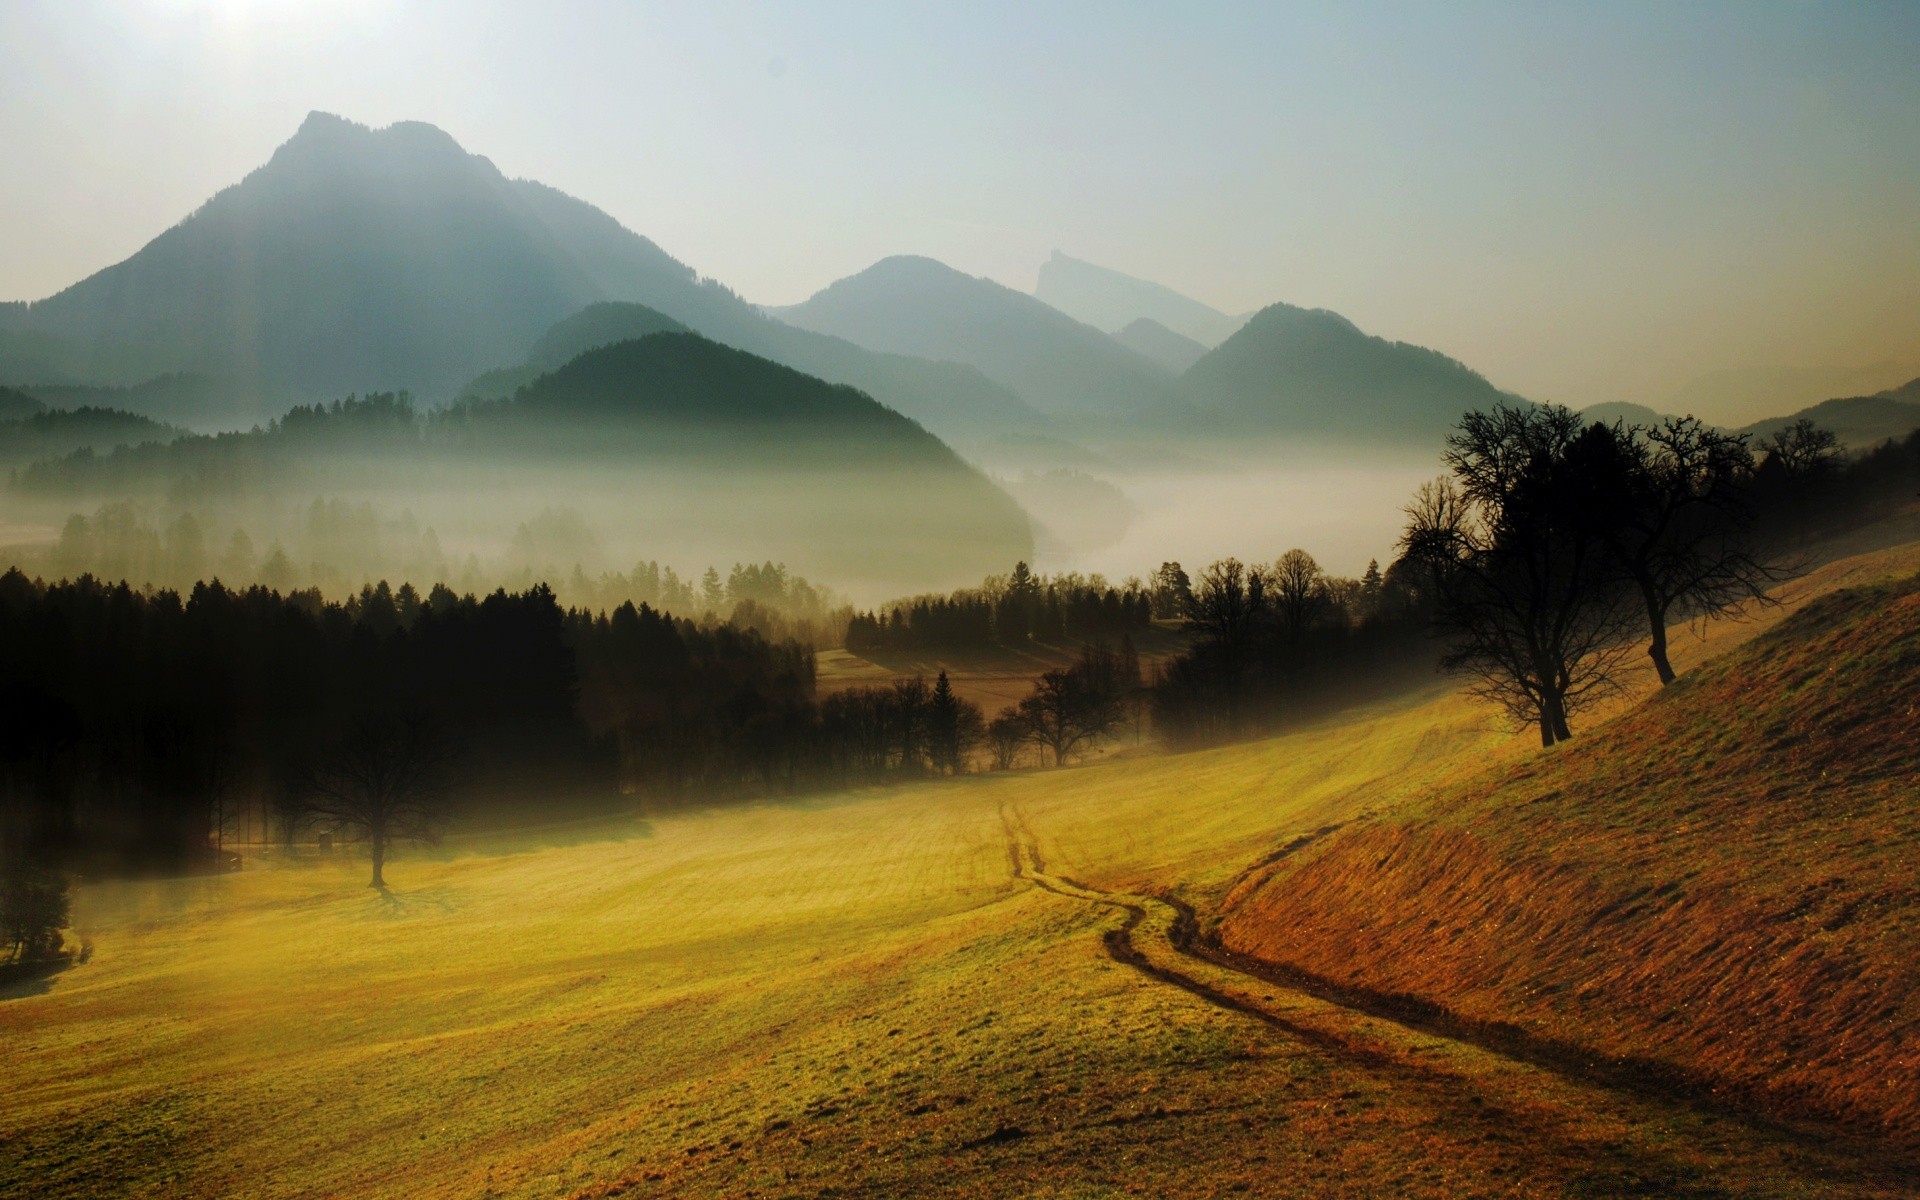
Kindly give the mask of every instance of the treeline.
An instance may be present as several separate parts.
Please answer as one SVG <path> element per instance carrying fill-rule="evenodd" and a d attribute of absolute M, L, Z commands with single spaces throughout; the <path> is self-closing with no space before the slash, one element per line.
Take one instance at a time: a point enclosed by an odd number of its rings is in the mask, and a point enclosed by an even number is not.
<path fill-rule="evenodd" d="M 1398 562 L 1383 573 L 1374 561 L 1359 580 L 1330 576 L 1304 550 L 1294 549 L 1271 564 L 1246 564 L 1232 558 L 1212 563 L 1192 582 L 1177 562 L 1163 565 L 1155 580 L 1178 606 L 1194 642 L 1186 651 L 1160 665 L 1151 681 L 1151 708 L 1157 733 L 1173 745 L 1207 744 L 1255 735 L 1288 721 L 1318 715 L 1370 699 L 1432 673 L 1438 654 L 1429 635 L 1429 600 L 1406 565 Z"/>
<path fill-rule="evenodd" d="M 1215 562 L 1192 584 L 1177 564 L 1164 564 L 1149 591 L 1183 616 L 1196 642 L 1154 674 L 1152 701 L 1157 731 L 1173 744 L 1198 744 L 1254 735 L 1286 722 L 1371 698 L 1442 666 L 1467 675 L 1477 691 L 1552 743 L 1571 735 L 1573 714 L 1618 687 L 1625 664 L 1643 652 L 1662 682 L 1673 681 L 1665 630 L 1676 620 L 1707 619 L 1757 601 L 1790 572 L 1804 543 L 1909 507 L 1920 492 L 1920 432 L 1849 458 L 1833 433 L 1804 420 L 1756 444 L 1685 417 L 1650 426 L 1588 423 L 1553 405 L 1468 414 L 1447 442 L 1448 475 L 1414 497 L 1400 558 L 1382 574 L 1374 564 L 1360 581 L 1329 578 L 1300 550 L 1269 566 Z"/>
<path fill-rule="evenodd" d="M 1118 642 L 1152 628 L 1153 600 L 1141 581 L 1131 579 L 1116 587 L 1097 575 L 1062 574 L 1050 577 L 1035 575 L 1025 562 L 1019 562 L 1008 575 L 990 577 L 979 587 L 899 600 L 867 612 L 851 614 L 845 633 L 846 649 L 861 655 L 976 654 L 1037 644 L 1057 646 L 1073 643 Z"/>
<path fill-rule="evenodd" d="M 793 573 L 782 563 L 735 563 L 725 576 L 715 567 L 683 576 L 671 566 L 645 559 L 626 571 L 590 571 L 577 559 L 598 556 L 598 544 L 577 513 L 548 508 L 517 527 L 504 558 L 484 565 L 477 556 L 446 554 L 433 528 L 422 526 L 410 511 L 384 516 L 369 503 L 327 496 L 308 504 L 288 545 L 275 538 L 263 547 L 241 526 L 217 534 L 214 518 L 187 509 L 163 518 L 149 516 L 132 501 L 118 501 L 69 516 L 51 547 L 10 547 L 11 566 L 49 577 L 75 579 L 87 575 L 186 592 L 201 580 L 218 579 L 232 590 L 261 585 L 284 594 L 311 587 L 333 596 L 350 595 L 368 581 L 356 567 L 376 567 L 392 578 L 441 581 L 455 592 L 524 591 L 544 582 L 568 606 L 608 611 L 629 602 L 751 629 L 776 640 L 789 638 L 823 647 L 841 646 L 852 607 L 831 590 Z"/>
<path fill-rule="evenodd" d="M 433 759 L 449 800 L 517 822 L 626 804 L 639 797 L 663 800 L 775 793 L 972 769 L 987 728 L 978 707 L 956 696 L 944 675 L 816 698 L 812 646 L 730 625 L 698 623 L 627 602 L 606 613 L 563 607 L 545 586 L 484 596 L 374 584 L 338 603 L 308 591 L 198 584 L 186 595 L 83 579 L 49 584 L 11 570 L 0 579 L 0 883 L 19 878 L 22 862 L 95 872 L 196 870 L 218 865 L 222 844 L 288 839 L 314 830 L 319 779 L 374 770 L 367 762 L 397 753 Z M 323 830 L 344 838 L 365 834 L 333 804 Z"/>

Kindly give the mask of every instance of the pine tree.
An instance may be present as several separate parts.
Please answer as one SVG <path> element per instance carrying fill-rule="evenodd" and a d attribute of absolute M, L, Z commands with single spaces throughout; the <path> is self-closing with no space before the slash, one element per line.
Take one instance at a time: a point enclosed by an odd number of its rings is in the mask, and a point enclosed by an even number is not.
<path fill-rule="evenodd" d="M 943 669 L 938 675 L 932 694 L 928 712 L 928 748 L 933 767 L 937 772 L 952 773 L 958 770 L 960 752 L 959 741 L 960 705 L 952 690 L 947 674 Z"/>

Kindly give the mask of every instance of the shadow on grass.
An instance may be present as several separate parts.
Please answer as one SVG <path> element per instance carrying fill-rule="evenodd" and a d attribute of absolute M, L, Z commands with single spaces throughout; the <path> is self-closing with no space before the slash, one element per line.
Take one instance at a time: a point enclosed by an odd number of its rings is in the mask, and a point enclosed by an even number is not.
<path fill-rule="evenodd" d="M 44 994 L 51 989 L 53 978 L 71 967 L 85 961 L 87 954 L 83 951 L 54 958 L 0 965 L 0 1002 Z"/>
<path fill-rule="evenodd" d="M 455 889 L 441 887 L 408 891 L 396 890 L 389 885 L 371 889 L 376 899 L 378 916 L 387 919 L 404 919 L 424 916 L 453 914 L 460 908 Z"/>

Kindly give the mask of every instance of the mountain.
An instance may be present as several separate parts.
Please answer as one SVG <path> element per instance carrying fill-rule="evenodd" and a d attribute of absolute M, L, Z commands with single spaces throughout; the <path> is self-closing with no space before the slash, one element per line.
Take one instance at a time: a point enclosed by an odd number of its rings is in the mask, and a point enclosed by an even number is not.
<path fill-rule="evenodd" d="M 1189 369 L 1179 382 L 1182 395 L 1195 409 L 1216 419 L 1223 434 L 1321 435 L 1375 441 L 1432 442 L 1454 425 L 1464 412 L 1520 399 L 1498 389 L 1472 369 L 1434 350 L 1368 335 L 1337 313 L 1276 303 L 1254 315 L 1245 326 Z"/>
<path fill-rule="evenodd" d="M 308 490 L 436 516 L 444 528 L 522 501 L 579 506 L 621 533 L 616 553 L 635 554 L 697 546 L 700 554 L 778 560 L 845 585 L 952 586 L 1032 555 L 1032 532 L 1025 514 L 1009 496 L 920 425 L 852 387 L 829 383 L 688 332 L 661 332 L 588 350 L 517 389 L 510 400 L 470 400 L 424 416 L 392 395 L 292 410 L 279 420 L 244 434 L 195 435 L 98 454 L 44 459 L 19 472 L 19 490 L 37 496 L 155 498 L 253 511 L 262 499 L 296 496 Z M 571 328 L 580 335 L 596 323 L 586 318 Z"/>
<path fill-rule="evenodd" d="M 781 325 L 590 205 L 536 182 L 510 179 L 433 126 L 407 121 L 378 130 L 315 112 L 269 161 L 126 260 L 35 304 L 0 306 L 0 380 L 20 384 L 130 385 L 172 372 L 224 380 L 227 425 L 263 420 L 292 403 L 368 391 L 407 389 L 426 400 L 448 399 L 477 374 L 515 359 L 556 323 L 601 300 L 638 302 L 716 340 L 864 390 L 942 432 L 1045 427 L 1046 421 L 1006 390 L 963 368 L 880 356 Z"/>
<path fill-rule="evenodd" d="M 1117 342 L 1145 358 L 1158 363 L 1177 374 L 1184 372 L 1207 353 L 1208 347 L 1184 335 L 1175 332 L 1151 318 L 1141 317 L 1111 335 Z"/>
<path fill-rule="evenodd" d="M 1903 385 L 1874 395 L 1830 399 L 1788 415 L 1756 422 L 1741 429 L 1759 441 L 1803 418 L 1834 432 L 1845 446 L 1856 449 L 1871 447 L 1889 439 L 1902 439 L 1920 427 L 1920 378 Z"/>
<path fill-rule="evenodd" d="M 837 281 L 797 306 L 774 310 L 779 319 L 799 328 L 840 337 L 872 350 L 968 364 L 1051 415 L 1133 416 L 1163 405 L 1171 392 L 1172 374 L 1092 328 L 1034 298 L 988 280 L 968 276 L 934 260 L 914 255 L 886 258 L 858 274 Z"/>
<path fill-rule="evenodd" d="M 39 399 L 29 394 L 10 388 L 0 386 L 0 421 L 16 421 L 45 411 L 47 406 Z"/>
<path fill-rule="evenodd" d="M 1579 415 L 1589 423 L 1596 422 L 1607 424 L 1620 421 L 1630 425 L 1657 426 L 1668 419 L 1668 415 L 1645 405 L 1630 402 L 1610 401 L 1589 406 L 1579 411 Z"/>
<path fill-rule="evenodd" d="M 181 430 L 132 413 L 103 408 L 83 407 L 77 409 L 42 411 L 0 422 L 0 464 L 18 466 L 40 459 L 66 455 L 82 448 L 105 452 L 117 446 L 169 441 L 181 434 Z"/>
<path fill-rule="evenodd" d="M 598 302 L 556 323 L 533 345 L 520 365 L 487 371 L 468 383 L 461 392 L 463 398 L 498 399 L 509 398 L 518 390 L 582 354 L 600 347 L 664 332 L 681 333 L 691 332 L 685 325 L 643 305 L 624 302 Z"/>
<path fill-rule="evenodd" d="M 155 420 L 188 427 L 209 426 L 217 428 L 231 426 L 231 414 L 252 404 L 251 398 L 232 380 L 191 373 L 166 373 L 131 386 L 32 383 L 19 389 L 54 409 L 72 409 L 91 407 L 135 413 Z"/>
<path fill-rule="evenodd" d="M 1920 360 L 1901 362 L 1887 362 L 1861 367 L 1745 367 L 1712 372 L 1691 380 L 1658 404 L 1665 411 L 1693 414 L 1729 427 L 1757 421 L 1762 414 L 1795 411 L 1832 397 L 1850 397 L 1875 394 L 1920 374 Z"/>
<path fill-rule="evenodd" d="M 844 340 L 796 329 L 741 305 L 734 312 L 718 306 L 702 313 L 701 334 L 826 380 L 859 388 L 944 438 L 972 443 L 1004 436 L 1047 433 L 1053 423 L 1020 398 L 970 367 L 903 356 L 872 353 Z M 689 326 L 643 304 L 606 300 L 557 322 L 542 335 L 519 366 L 486 371 L 462 388 L 463 395 L 502 397 L 588 349 L 664 331 L 688 331 Z"/>
<path fill-rule="evenodd" d="M 1218 345 L 1245 323 L 1248 315 L 1231 316 L 1159 284 L 1131 276 L 1056 252 L 1040 269 L 1035 297 L 1084 323 L 1109 331 L 1117 331 L 1144 317 L 1209 348 Z"/>

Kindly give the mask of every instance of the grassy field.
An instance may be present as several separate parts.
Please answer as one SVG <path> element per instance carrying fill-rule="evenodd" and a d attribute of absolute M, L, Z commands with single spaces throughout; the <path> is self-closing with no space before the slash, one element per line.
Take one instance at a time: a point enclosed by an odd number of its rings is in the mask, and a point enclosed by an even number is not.
<path fill-rule="evenodd" d="M 994 776 L 564 830 L 405 855 L 389 866 L 390 895 L 367 890 L 361 861 L 253 868 L 226 878 L 87 886 L 77 908 L 91 961 L 0 995 L 8 1084 L 0 1099 L 0 1196 L 1005 1196 L 1916 1195 L 1911 1162 L 1819 1133 L 1770 1127 L 1587 1083 L 1193 963 L 1180 964 L 1159 935 L 1165 888 L 1209 906 L 1265 854 L 1317 829 L 1353 825 L 1537 752 L 1467 701 L 1441 689 L 1256 744 L 1180 756 L 1126 755 L 1082 769 Z M 1139 907 L 1138 965 L 1115 958 L 1113 936 L 1130 917 L 1117 903 Z"/>
<path fill-rule="evenodd" d="M 1415 996 L 1473 1020 L 1519 1027 L 1539 1038 L 1591 1047 L 1611 1057 L 1693 1073 L 1715 1091 L 1746 1096 L 1772 1112 L 1831 1116 L 1920 1145 L 1920 900 L 1912 885 L 1920 825 L 1920 576 L 1829 594 L 1589 738 L 1523 764 L 1497 769 L 1346 829 L 1280 864 L 1232 904 L 1221 929 L 1228 947 L 1388 996 Z"/>

